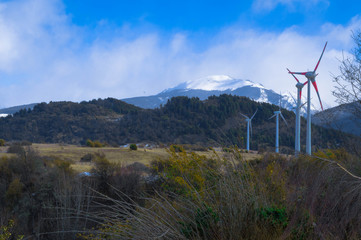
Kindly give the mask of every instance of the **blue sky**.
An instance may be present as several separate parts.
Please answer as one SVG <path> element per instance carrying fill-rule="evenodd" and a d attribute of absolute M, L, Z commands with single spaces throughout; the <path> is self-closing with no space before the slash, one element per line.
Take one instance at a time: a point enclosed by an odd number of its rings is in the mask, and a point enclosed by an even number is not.
<path fill-rule="evenodd" d="M 331 74 L 338 75 L 339 58 L 348 57 L 353 44 L 350 34 L 361 27 L 361 3 L 357 0 L 346 1 L 316 0 L 272 0 L 224 1 L 207 0 L 192 1 L 140 0 L 135 1 L 55 0 L 24 0 L 0 1 L 0 107 L 5 107 L 36 102 L 59 101 L 63 100 L 78 101 L 109 97 L 121 98 L 155 94 L 182 82 L 212 75 L 229 75 L 235 78 L 248 79 L 261 84 L 278 92 L 295 92 L 294 81 L 286 72 L 286 67 L 296 71 L 302 71 L 314 68 L 325 42 L 329 42 L 319 69 L 318 83 L 321 97 L 326 107 L 335 105 L 331 92 L 333 87 Z"/>

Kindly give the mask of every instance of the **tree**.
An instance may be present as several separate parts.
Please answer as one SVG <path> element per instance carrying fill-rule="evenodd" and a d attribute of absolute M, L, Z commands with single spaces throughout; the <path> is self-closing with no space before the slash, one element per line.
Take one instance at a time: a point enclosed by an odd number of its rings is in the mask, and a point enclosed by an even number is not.
<path fill-rule="evenodd" d="M 135 144 L 130 144 L 130 150 L 137 150 L 137 145 Z"/>
<path fill-rule="evenodd" d="M 340 104 L 350 103 L 354 103 L 355 113 L 356 115 L 361 117 L 361 30 L 356 30 L 358 31 L 352 33 L 352 37 L 354 41 L 355 45 L 354 49 L 352 51 L 352 57 L 348 57 L 343 59 L 339 68 L 341 74 L 333 77 L 336 84 L 335 89 L 332 93 L 336 97 L 336 101 Z"/>

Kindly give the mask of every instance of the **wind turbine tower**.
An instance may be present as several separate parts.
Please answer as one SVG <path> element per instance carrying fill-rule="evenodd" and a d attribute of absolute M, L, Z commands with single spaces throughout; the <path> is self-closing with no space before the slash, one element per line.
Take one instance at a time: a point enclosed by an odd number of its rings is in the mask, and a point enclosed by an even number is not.
<path fill-rule="evenodd" d="M 296 110 L 296 114 L 295 133 L 295 155 L 297 156 L 300 152 L 300 145 L 301 147 L 300 138 L 301 119 L 300 109 L 301 111 L 301 103 L 302 89 L 308 82 L 302 83 L 296 78 L 294 74 L 291 75 L 295 78 L 295 79 L 297 82 L 296 86 L 297 90 L 297 95 Z M 287 69 L 290 74 L 290 71 L 287 67 Z"/>
<path fill-rule="evenodd" d="M 280 115 L 287 126 L 287 123 L 281 112 L 281 94 L 280 96 L 280 101 L 279 110 L 274 112 L 274 115 L 273 116 L 268 119 L 270 119 L 274 117 L 276 117 L 276 131 L 275 148 L 275 152 L 278 153 L 279 153 L 279 117 Z"/>
<path fill-rule="evenodd" d="M 310 84 L 308 84 L 307 93 L 308 93 L 307 100 L 307 122 L 306 143 L 306 153 L 311 156 L 311 115 L 310 111 L 311 103 L 311 89 Z M 314 71 L 302 72 L 288 72 L 291 74 L 296 74 L 303 75 L 309 80 L 307 81 L 312 83 L 315 89 L 318 96 L 320 103 L 322 111 L 323 109 L 322 103 L 321 101 L 317 86 L 315 79 L 318 74 L 316 74 L 316 71 L 318 67 L 324 53 L 325 49 L 327 45 L 327 41 L 326 43 L 323 50 L 318 62 L 317 63 L 315 68 Z"/>
<path fill-rule="evenodd" d="M 250 149 L 249 145 L 250 147 L 250 130 L 252 134 L 252 126 L 251 122 L 254 117 L 256 114 L 258 110 L 258 108 L 256 111 L 250 119 L 248 116 L 247 116 L 241 113 L 240 114 L 246 118 L 245 120 L 247 123 L 247 149 L 248 153 Z"/>

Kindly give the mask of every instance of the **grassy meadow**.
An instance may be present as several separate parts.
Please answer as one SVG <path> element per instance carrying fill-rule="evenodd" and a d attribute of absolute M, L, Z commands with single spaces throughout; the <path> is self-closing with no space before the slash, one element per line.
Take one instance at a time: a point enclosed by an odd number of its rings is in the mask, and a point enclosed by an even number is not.
<path fill-rule="evenodd" d="M 142 163 L 148 166 L 153 160 L 166 159 L 169 155 L 168 148 L 163 147 L 149 148 L 139 148 L 136 150 L 131 150 L 125 147 L 106 147 L 96 148 L 92 147 L 63 144 L 43 144 L 35 143 L 30 146 L 34 150 L 41 156 L 46 157 L 53 157 L 62 160 L 67 161 L 71 163 L 71 168 L 77 172 L 81 172 L 90 171 L 94 166 L 94 162 L 81 162 L 82 157 L 87 154 L 104 154 L 105 158 L 110 162 L 122 165 L 128 165 L 137 162 Z M 246 160 L 250 160 L 258 158 L 262 156 L 254 152 L 249 153 L 243 153 L 243 158 Z M 8 153 L 7 152 L 8 147 L 1 146 L 0 149 L 0 157 L 5 156 L 11 157 L 16 154 Z M 203 156 L 210 157 L 214 154 L 212 150 L 206 151 L 193 151 L 196 153 Z M 218 154 L 222 155 L 224 154 L 221 148 L 214 148 L 214 151 Z"/>

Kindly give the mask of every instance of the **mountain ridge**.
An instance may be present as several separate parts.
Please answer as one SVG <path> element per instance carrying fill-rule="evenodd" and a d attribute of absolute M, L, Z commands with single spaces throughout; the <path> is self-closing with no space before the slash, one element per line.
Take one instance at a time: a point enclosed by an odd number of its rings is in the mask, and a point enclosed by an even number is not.
<path fill-rule="evenodd" d="M 352 134 L 357 136 L 361 136 L 361 103 L 357 102 L 352 103 L 344 104 L 337 106 L 333 108 L 327 109 L 312 116 L 312 122 L 317 125 L 341 131 Z"/>
<path fill-rule="evenodd" d="M 161 105 L 165 105 L 172 97 L 183 96 L 190 97 L 197 97 L 201 100 L 205 100 L 211 96 L 219 96 L 223 94 L 227 94 L 247 97 L 258 102 L 264 102 L 276 105 L 278 105 L 281 97 L 281 107 L 291 110 L 295 107 L 294 100 L 291 93 L 287 93 L 282 95 L 277 93 L 273 90 L 267 89 L 261 84 L 256 83 L 250 80 L 236 79 L 226 75 L 214 75 L 181 83 L 174 87 L 166 89 L 155 95 L 120 99 L 126 102 L 142 108 L 149 109 L 159 108 Z M 317 109 L 313 106 L 312 110 L 314 113 Z"/>

